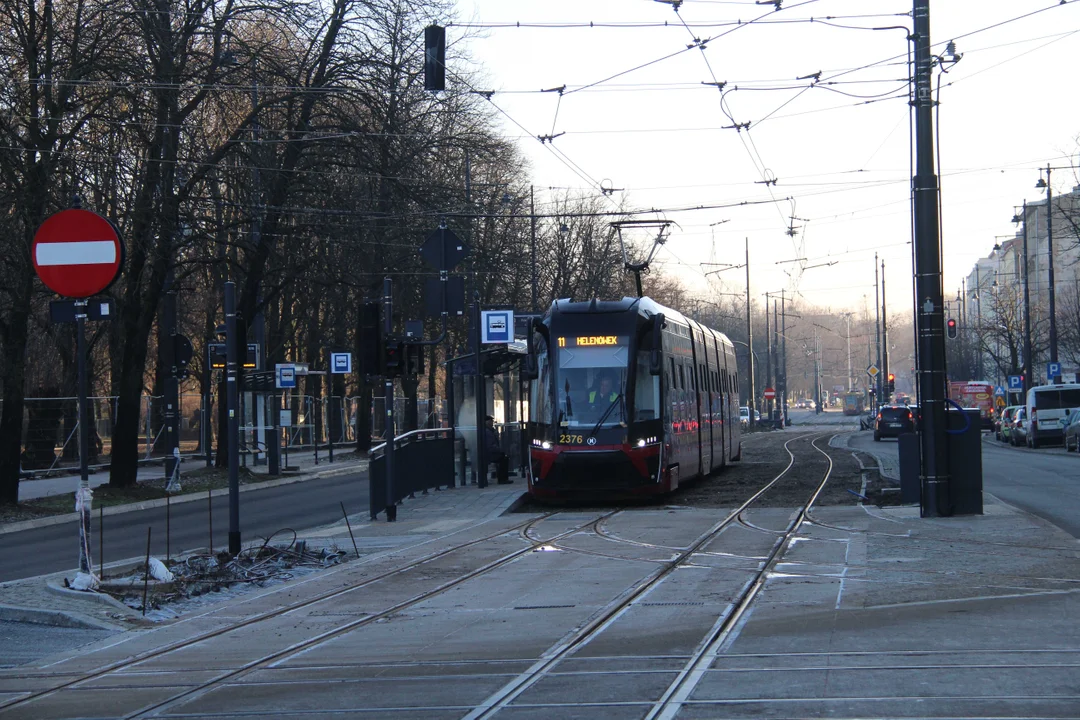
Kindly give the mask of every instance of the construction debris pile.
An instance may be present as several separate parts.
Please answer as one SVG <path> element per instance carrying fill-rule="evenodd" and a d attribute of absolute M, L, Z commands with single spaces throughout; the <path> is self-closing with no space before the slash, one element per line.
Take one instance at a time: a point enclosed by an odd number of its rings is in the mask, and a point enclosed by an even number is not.
<path fill-rule="evenodd" d="M 157 620 L 175 616 L 179 613 L 166 609 L 170 607 L 183 611 L 177 604 L 211 594 L 214 598 L 241 593 L 251 588 L 285 581 L 336 565 L 344 559 L 346 553 L 332 546 L 309 550 L 305 541 L 297 541 L 295 531 L 283 530 L 274 534 L 261 545 L 247 548 L 234 557 L 225 552 L 213 554 L 197 554 L 163 563 L 151 557 L 144 567 L 124 576 L 103 579 L 100 590 L 114 596 L 126 605 L 147 615 L 151 610 L 165 612 L 156 614 Z M 271 543 L 275 536 L 291 532 L 293 538 L 287 545 Z"/>

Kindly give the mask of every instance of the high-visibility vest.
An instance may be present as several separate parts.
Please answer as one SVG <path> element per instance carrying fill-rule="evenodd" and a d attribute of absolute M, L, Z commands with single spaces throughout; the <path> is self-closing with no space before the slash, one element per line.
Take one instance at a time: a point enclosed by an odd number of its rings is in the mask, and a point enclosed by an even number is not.
<path fill-rule="evenodd" d="M 589 392 L 589 404 L 595 404 L 598 391 L 594 390 Z M 618 393 L 612 391 L 609 396 L 609 402 L 614 402 L 618 397 Z"/>

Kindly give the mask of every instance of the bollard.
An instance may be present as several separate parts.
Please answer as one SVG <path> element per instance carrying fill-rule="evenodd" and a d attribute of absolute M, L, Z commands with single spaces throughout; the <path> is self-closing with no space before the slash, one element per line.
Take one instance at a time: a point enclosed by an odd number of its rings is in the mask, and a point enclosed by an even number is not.
<path fill-rule="evenodd" d="M 104 543 L 103 538 L 103 505 L 99 505 L 99 574 L 99 579 L 103 577 L 104 565 L 103 547 Z"/>
<path fill-rule="evenodd" d="M 167 555 L 166 563 L 170 562 L 171 556 L 171 494 L 167 492 L 166 497 L 167 502 L 166 505 L 166 557 Z"/>
<path fill-rule="evenodd" d="M 208 514 L 209 536 L 209 555 L 212 557 L 214 553 L 213 548 L 212 523 L 212 490 L 208 486 Z"/>

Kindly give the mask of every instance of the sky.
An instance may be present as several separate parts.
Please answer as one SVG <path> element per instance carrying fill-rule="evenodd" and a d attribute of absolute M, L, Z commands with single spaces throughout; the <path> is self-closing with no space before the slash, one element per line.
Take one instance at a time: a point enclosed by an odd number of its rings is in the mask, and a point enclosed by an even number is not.
<path fill-rule="evenodd" d="M 743 263 L 744 243 L 749 240 L 752 293 L 789 290 L 808 303 L 837 310 L 873 308 L 875 251 L 886 264 L 890 308 L 910 307 L 912 276 L 910 198 L 911 161 L 906 30 L 911 27 L 912 0 L 782 0 L 781 6 L 744 0 L 684 0 L 676 10 L 671 0 L 458 0 L 455 18 L 445 18 L 450 61 L 470 70 L 477 90 L 495 91 L 489 99 L 504 131 L 529 159 L 540 213 L 548 198 L 567 189 L 593 195 L 605 187 L 610 208 L 661 209 L 655 216 L 675 222 L 656 261 L 694 292 L 745 290 L 745 271 L 701 263 Z M 1035 188 L 1042 167 L 1077 165 L 1080 97 L 1071 87 L 1080 32 L 1080 0 L 930 0 L 932 53 L 943 56 L 951 39 L 960 58 L 934 74 L 941 87 L 936 149 L 940 157 L 944 286 L 947 299 L 1000 236 L 1013 236 L 1013 207 L 1045 196 Z M 1067 192 L 1077 184 L 1075 169 L 1053 173 L 1054 192 Z"/>

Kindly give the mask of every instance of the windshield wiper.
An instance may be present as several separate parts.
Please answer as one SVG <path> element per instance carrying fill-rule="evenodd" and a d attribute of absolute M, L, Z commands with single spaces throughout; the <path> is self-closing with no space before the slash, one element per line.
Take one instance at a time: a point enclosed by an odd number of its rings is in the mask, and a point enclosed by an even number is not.
<path fill-rule="evenodd" d="M 589 433 L 589 437 L 593 437 L 603 423 L 608 417 L 613 409 L 615 408 L 616 404 L 621 402 L 623 396 L 621 392 L 612 401 L 601 417 Z"/>

